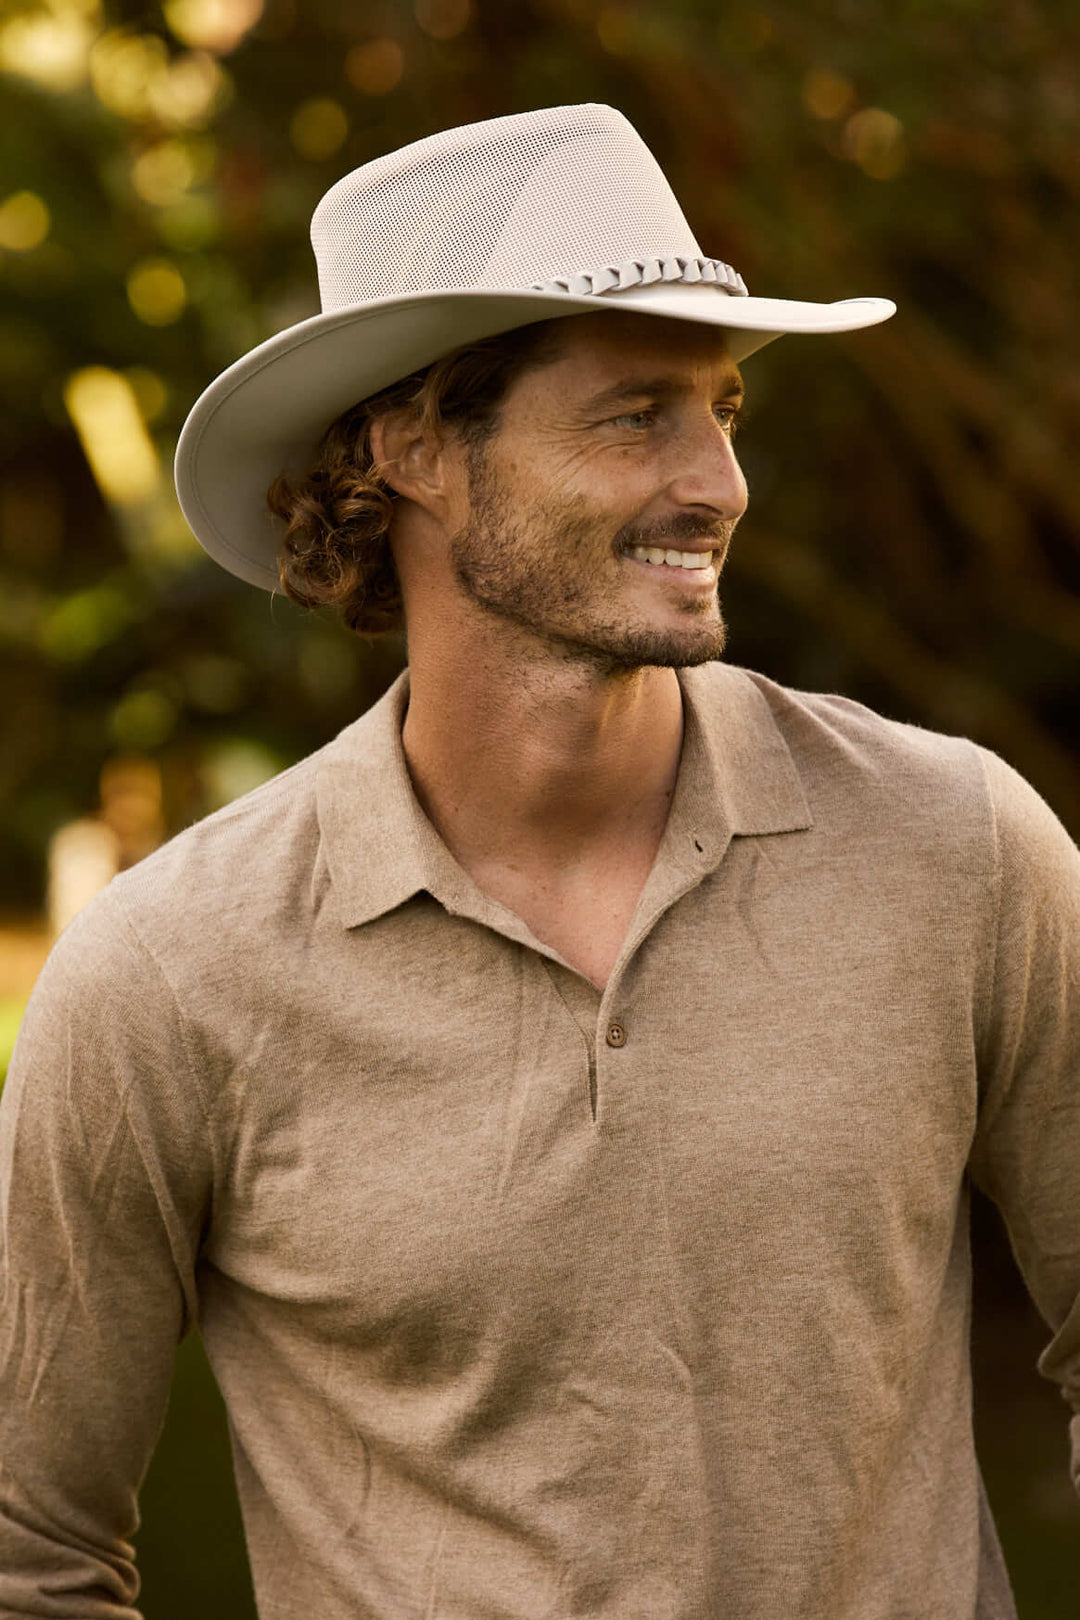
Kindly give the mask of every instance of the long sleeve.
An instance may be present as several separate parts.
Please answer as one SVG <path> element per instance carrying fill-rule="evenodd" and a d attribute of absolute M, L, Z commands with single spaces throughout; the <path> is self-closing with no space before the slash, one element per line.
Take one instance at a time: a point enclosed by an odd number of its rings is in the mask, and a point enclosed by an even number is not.
<path fill-rule="evenodd" d="M 997 859 L 989 969 L 979 1026 L 980 1116 L 970 1162 L 972 1179 L 1000 1208 L 1024 1282 L 1054 1335 L 1037 1361 L 1041 1374 L 1058 1383 L 1073 1412 L 1071 1478 L 1080 1492 L 1080 853 L 1046 805 L 1021 778 L 993 755 L 984 754 L 993 812 Z"/>
<path fill-rule="evenodd" d="M 175 1348 L 195 1313 L 194 1264 L 212 1180 L 206 1117 L 173 995 L 160 971 L 140 945 L 111 891 L 105 892 L 64 933 L 48 961 L 27 1009 L 0 1107 L 0 1617 L 49 1616 L 62 1620 L 137 1620 L 138 1581 L 130 1541 L 138 1525 L 137 1496 L 164 1419 Z"/>

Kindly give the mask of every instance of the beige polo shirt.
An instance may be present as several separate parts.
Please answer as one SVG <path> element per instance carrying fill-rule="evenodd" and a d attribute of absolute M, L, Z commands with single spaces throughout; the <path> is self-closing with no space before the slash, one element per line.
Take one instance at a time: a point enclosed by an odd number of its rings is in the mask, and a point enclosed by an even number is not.
<path fill-rule="evenodd" d="M 33 995 L 0 1111 L 3 1312 L 0 1321 L 0 1615 L 133 1620 L 136 1496 L 163 1419 L 175 1343 L 197 1318 L 227 1407 L 261 1620 L 967 1620 L 1013 1612 L 972 1449 L 968 1174 L 1002 1208 L 1025 1278 L 1052 1334 L 1039 1366 L 1080 1410 L 1080 857 L 1045 805 L 1005 764 L 969 743 L 889 722 L 840 697 L 804 695 L 717 663 L 681 674 L 686 722 L 677 791 L 659 855 L 603 996 L 458 868 L 416 804 L 399 743 L 407 679 L 329 746 L 173 841 L 112 884 L 62 936 Z"/>

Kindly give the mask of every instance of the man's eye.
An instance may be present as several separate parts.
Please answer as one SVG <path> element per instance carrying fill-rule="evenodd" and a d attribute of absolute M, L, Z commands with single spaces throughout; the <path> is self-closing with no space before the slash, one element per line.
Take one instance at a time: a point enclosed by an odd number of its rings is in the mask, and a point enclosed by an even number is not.
<path fill-rule="evenodd" d="M 659 413 L 654 406 L 629 413 L 624 413 L 610 420 L 612 425 L 638 431 L 646 429 L 654 425 Z M 744 419 L 744 412 L 741 407 L 726 403 L 713 406 L 715 417 L 723 429 L 733 436 Z"/>

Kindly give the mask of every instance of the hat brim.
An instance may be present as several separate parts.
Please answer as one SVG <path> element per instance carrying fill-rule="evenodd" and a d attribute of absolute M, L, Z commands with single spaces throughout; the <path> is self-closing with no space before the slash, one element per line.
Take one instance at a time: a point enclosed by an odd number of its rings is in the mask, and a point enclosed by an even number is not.
<path fill-rule="evenodd" d="M 718 326 L 731 332 L 727 348 L 737 363 L 778 336 L 802 332 L 826 334 L 853 330 L 883 321 L 896 311 L 891 300 L 859 297 L 828 304 L 727 294 L 714 286 L 661 283 L 604 295 L 468 289 L 398 295 L 307 319 L 269 339 L 229 367 L 202 394 L 188 416 L 177 445 L 174 475 L 181 508 L 200 544 L 224 569 L 270 592 L 281 588 L 276 560 L 281 527 L 265 505 L 268 487 L 281 472 L 297 477 L 307 470 L 325 430 L 351 406 L 463 345 L 538 321 L 614 309 Z"/>

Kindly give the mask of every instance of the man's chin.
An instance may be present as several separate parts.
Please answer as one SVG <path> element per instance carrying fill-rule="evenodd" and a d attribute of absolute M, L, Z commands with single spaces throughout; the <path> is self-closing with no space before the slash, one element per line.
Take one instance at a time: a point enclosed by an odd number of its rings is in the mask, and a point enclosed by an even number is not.
<path fill-rule="evenodd" d="M 722 658 L 726 645 L 726 626 L 720 618 L 707 626 L 699 626 L 693 629 L 664 630 L 650 627 L 599 634 L 587 641 L 567 638 L 563 646 L 568 660 L 589 664 L 599 672 L 609 674 L 624 673 L 646 667 L 679 668 L 698 666 Z"/>

